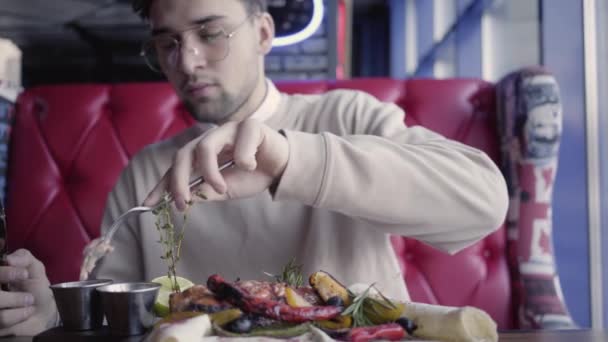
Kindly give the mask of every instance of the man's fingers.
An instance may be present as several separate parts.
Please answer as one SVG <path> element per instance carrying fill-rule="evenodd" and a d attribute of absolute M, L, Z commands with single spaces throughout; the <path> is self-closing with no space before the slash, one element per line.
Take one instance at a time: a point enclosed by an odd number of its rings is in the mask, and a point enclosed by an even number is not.
<path fill-rule="evenodd" d="M 144 206 L 154 206 L 160 203 L 167 190 L 168 179 L 171 169 L 169 169 L 163 176 L 159 182 L 147 196 L 143 203 Z"/>
<path fill-rule="evenodd" d="M 20 249 L 6 256 L 6 261 L 9 266 L 20 267 L 27 268 L 33 262 L 34 258 L 28 250 Z"/>
<path fill-rule="evenodd" d="M 29 293 L 25 292 L 12 292 L 0 291 L 0 313 L 5 309 L 22 308 L 29 307 L 33 305 L 35 300 L 33 295 Z"/>
<path fill-rule="evenodd" d="M 37 259 L 27 250 L 23 249 L 19 249 L 6 257 L 6 262 L 8 266 L 19 268 L 26 269 L 28 273 L 28 277 L 31 279 L 46 278 L 46 273 L 44 265 Z"/>
<path fill-rule="evenodd" d="M 159 204 L 167 190 L 172 196 L 176 207 L 183 212 L 187 207 L 187 203 L 193 199 L 189 186 L 189 182 L 193 174 L 200 174 L 208 185 L 212 187 L 216 197 L 223 197 L 228 190 L 226 181 L 219 169 L 218 162 L 228 151 L 238 167 L 248 170 L 253 170 L 258 166 L 255 157 L 257 149 L 263 139 L 263 133 L 258 122 L 250 119 L 242 123 L 230 122 L 207 132 L 196 140 L 190 142 L 180 149 L 175 155 L 172 167 L 150 193 L 143 204 L 149 206 Z M 232 155 L 236 145 L 238 145 L 235 157 Z"/>
<path fill-rule="evenodd" d="M 35 311 L 35 307 L 31 306 L 30 307 L 4 310 L 0 311 L 0 327 L 4 327 L 4 329 L 0 329 L 0 336 L 4 336 L 16 334 L 19 335 L 20 333 L 18 324 L 25 321 L 33 315 Z"/>
<path fill-rule="evenodd" d="M 216 192 L 221 193 L 226 192 L 226 185 L 222 176 L 219 171 L 219 167 L 217 159 L 217 153 L 210 148 L 210 146 L 200 143 L 197 147 L 195 152 L 197 157 L 196 163 L 196 167 L 198 171 L 204 179 L 207 184 L 213 187 Z"/>
<path fill-rule="evenodd" d="M 0 266 L 0 283 L 10 283 L 18 281 L 22 281 L 28 279 L 29 273 L 26 268 L 9 266 Z"/>
<path fill-rule="evenodd" d="M 219 170 L 218 160 L 225 156 L 227 151 L 231 151 L 234 147 L 235 138 L 237 130 L 237 123 L 228 123 L 209 134 L 197 144 L 196 153 L 196 166 L 198 170 L 203 177 L 206 183 L 212 186 L 217 194 L 224 194 L 228 189 L 224 178 Z"/>
<path fill-rule="evenodd" d="M 11 329 L 17 324 L 26 320 L 35 313 L 34 298 L 30 293 L 16 292 L 8 292 L 0 291 L 0 327 L 4 328 L 6 329 L 0 329 L 0 336 L 5 336 L 15 332 L 9 329 Z"/>
<path fill-rule="evenodd" d="M 196 187 L 193 192 L 193 198 L 199 201 L 214 201 L 225 200 L 229 198 L 228 193 L 219 194 L 209 183 L 204 183 Z"/>
<path fill-rule="evenodd" d="M 178 151 L 175 156 L 173 166 L 168 179 L 169 192 L 173 195 L 173 199 L 177 208 L 181 211 L 185 210 L 190 199 L 190 190 L 188 185 L 192 171 L 192 156 L 193 144 L 188 144 Z"/>
<path fill-rule="evenodd" d="M 245 170 L 252 171 L 257 168 L 256 154 L 259 146 L 263 139 L 263 133 L 259 123 L 255 120 L 245 120 L 239 126 L 234 151 L 234 161 L 237 166 Z"/>

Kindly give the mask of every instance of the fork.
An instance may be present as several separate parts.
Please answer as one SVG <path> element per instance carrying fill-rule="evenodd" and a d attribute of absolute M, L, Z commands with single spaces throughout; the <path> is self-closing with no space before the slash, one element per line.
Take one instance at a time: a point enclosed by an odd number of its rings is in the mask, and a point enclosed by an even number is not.
<path fill-rule="evenodd" d="M 125 212 L 116 219 L 110 227 L 107 234 L 103 237 L 103 243 L 110 244 L 114 234 L 125 220 L 129 217 L 139 214 L 156 210 L 167 203 L 173 200 L 171 195 L 167 194 L 157 205 L 153 206 L 140 206 L 134 207 Z M 197 186 L 204 182 L 204 178 L 202 176 L 195 179 L 189 183 L 189 189 L 192 189 Z M 234 161 L 230 160 L 219 167 L 220 172 L 234 165 Z"/>

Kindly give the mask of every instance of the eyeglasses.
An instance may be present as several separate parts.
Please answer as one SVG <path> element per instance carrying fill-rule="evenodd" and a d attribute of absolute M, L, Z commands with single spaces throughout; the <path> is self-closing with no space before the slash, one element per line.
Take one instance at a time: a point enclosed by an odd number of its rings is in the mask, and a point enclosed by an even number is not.
<path fill-rule="evenodd" d="M 214 23 L 206 24 L 187 29 L 176 34 L 165 34 L 153 37 L 144 42 L 140 54 L 144 59 L 146 63 L 153 71 L 160 72 L 163 68 L 170 69 L 174 69 L 177 65 L 182 48 L 183 43 L 179 40 L 179 33 L 184 34 L 193 32 L 198 42 L 198 46 L 192 49 L 195 55 L 202 54 L 208 63 L 218 62 L 225 59 L 228 55 L 230 51 L 230 46 L 229 41 L 244 24 L 252 17 L 248 16 L 244 21 L 239 24 L 229 33 L 220 25 Z"/>

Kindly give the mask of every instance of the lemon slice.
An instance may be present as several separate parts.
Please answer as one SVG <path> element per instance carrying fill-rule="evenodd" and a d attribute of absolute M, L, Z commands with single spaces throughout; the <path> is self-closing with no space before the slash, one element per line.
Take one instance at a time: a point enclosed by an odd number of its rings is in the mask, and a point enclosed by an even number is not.
<path fill-rule="evenodd" d="M 172 280 L 167 276 L 161 276 L 150 281 L 161 285 L 154 306 L 154 311 L 157 316 L 161 317 L 165 317 L 170 313 L 169 302 L 170 295 L 172 292 Z M 177 282 L 181 291 L 185 290 L 193 286 L 195 284 L 193 282 L 185 278 L 177 277 Z"/>

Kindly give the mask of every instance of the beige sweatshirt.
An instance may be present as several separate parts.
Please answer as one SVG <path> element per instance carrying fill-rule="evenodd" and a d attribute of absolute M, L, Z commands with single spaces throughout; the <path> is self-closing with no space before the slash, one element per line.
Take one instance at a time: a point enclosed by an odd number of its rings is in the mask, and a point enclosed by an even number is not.
<path fill-rule="evenodd" d="M 272 113 L 266 113 L 265 123 L 271 127 L 284 130 L 290 147 L 289 161 L 274 196 L 267 191 L 251 198 L 222 202 L 201 203 L 190 208 L 178 274 L 203 285 L 210 274 L 219 273 L 227 279 L 271 279 L 263 272 L 276 273 L 294 256 L 306 275 L 318 270 L 328 271 L 345 284 L 376 283 L 380 290 L 396 299 L 409 299 L 400 269 L 389 240 L 390 233 L 412 237 L 451 254 L 472 244 L 498 228 L 504 220 L 508 203 L 505 181 L 496 166 L 483 152 L 450 140 L 421 127 L 405 127 L 404 112 L 394 104 L 383 103 L 362 92 L 338 90 L 322 95 L 280 95 L 272 86 L 269 92 L 279 99 Z M 154 215 L 142 214 L 117 231 L 113 244 L 116 249 L 103 259 L 95 275 L 99 278 L 111 278 L 117 280 L 148 280 L 167 273 L 167 266 L 160 257 L 162 253 Z M 145 148 L 131 160 L 108 199 L 103 226 L 105 230 L 122 212 L 141 203 L 169 166 L 177 149 L 207 129 L 207 125 L 199 124 L 171 139 Z M 179 228 L 182 215 L 175 212 L 174 219 Z"/>

